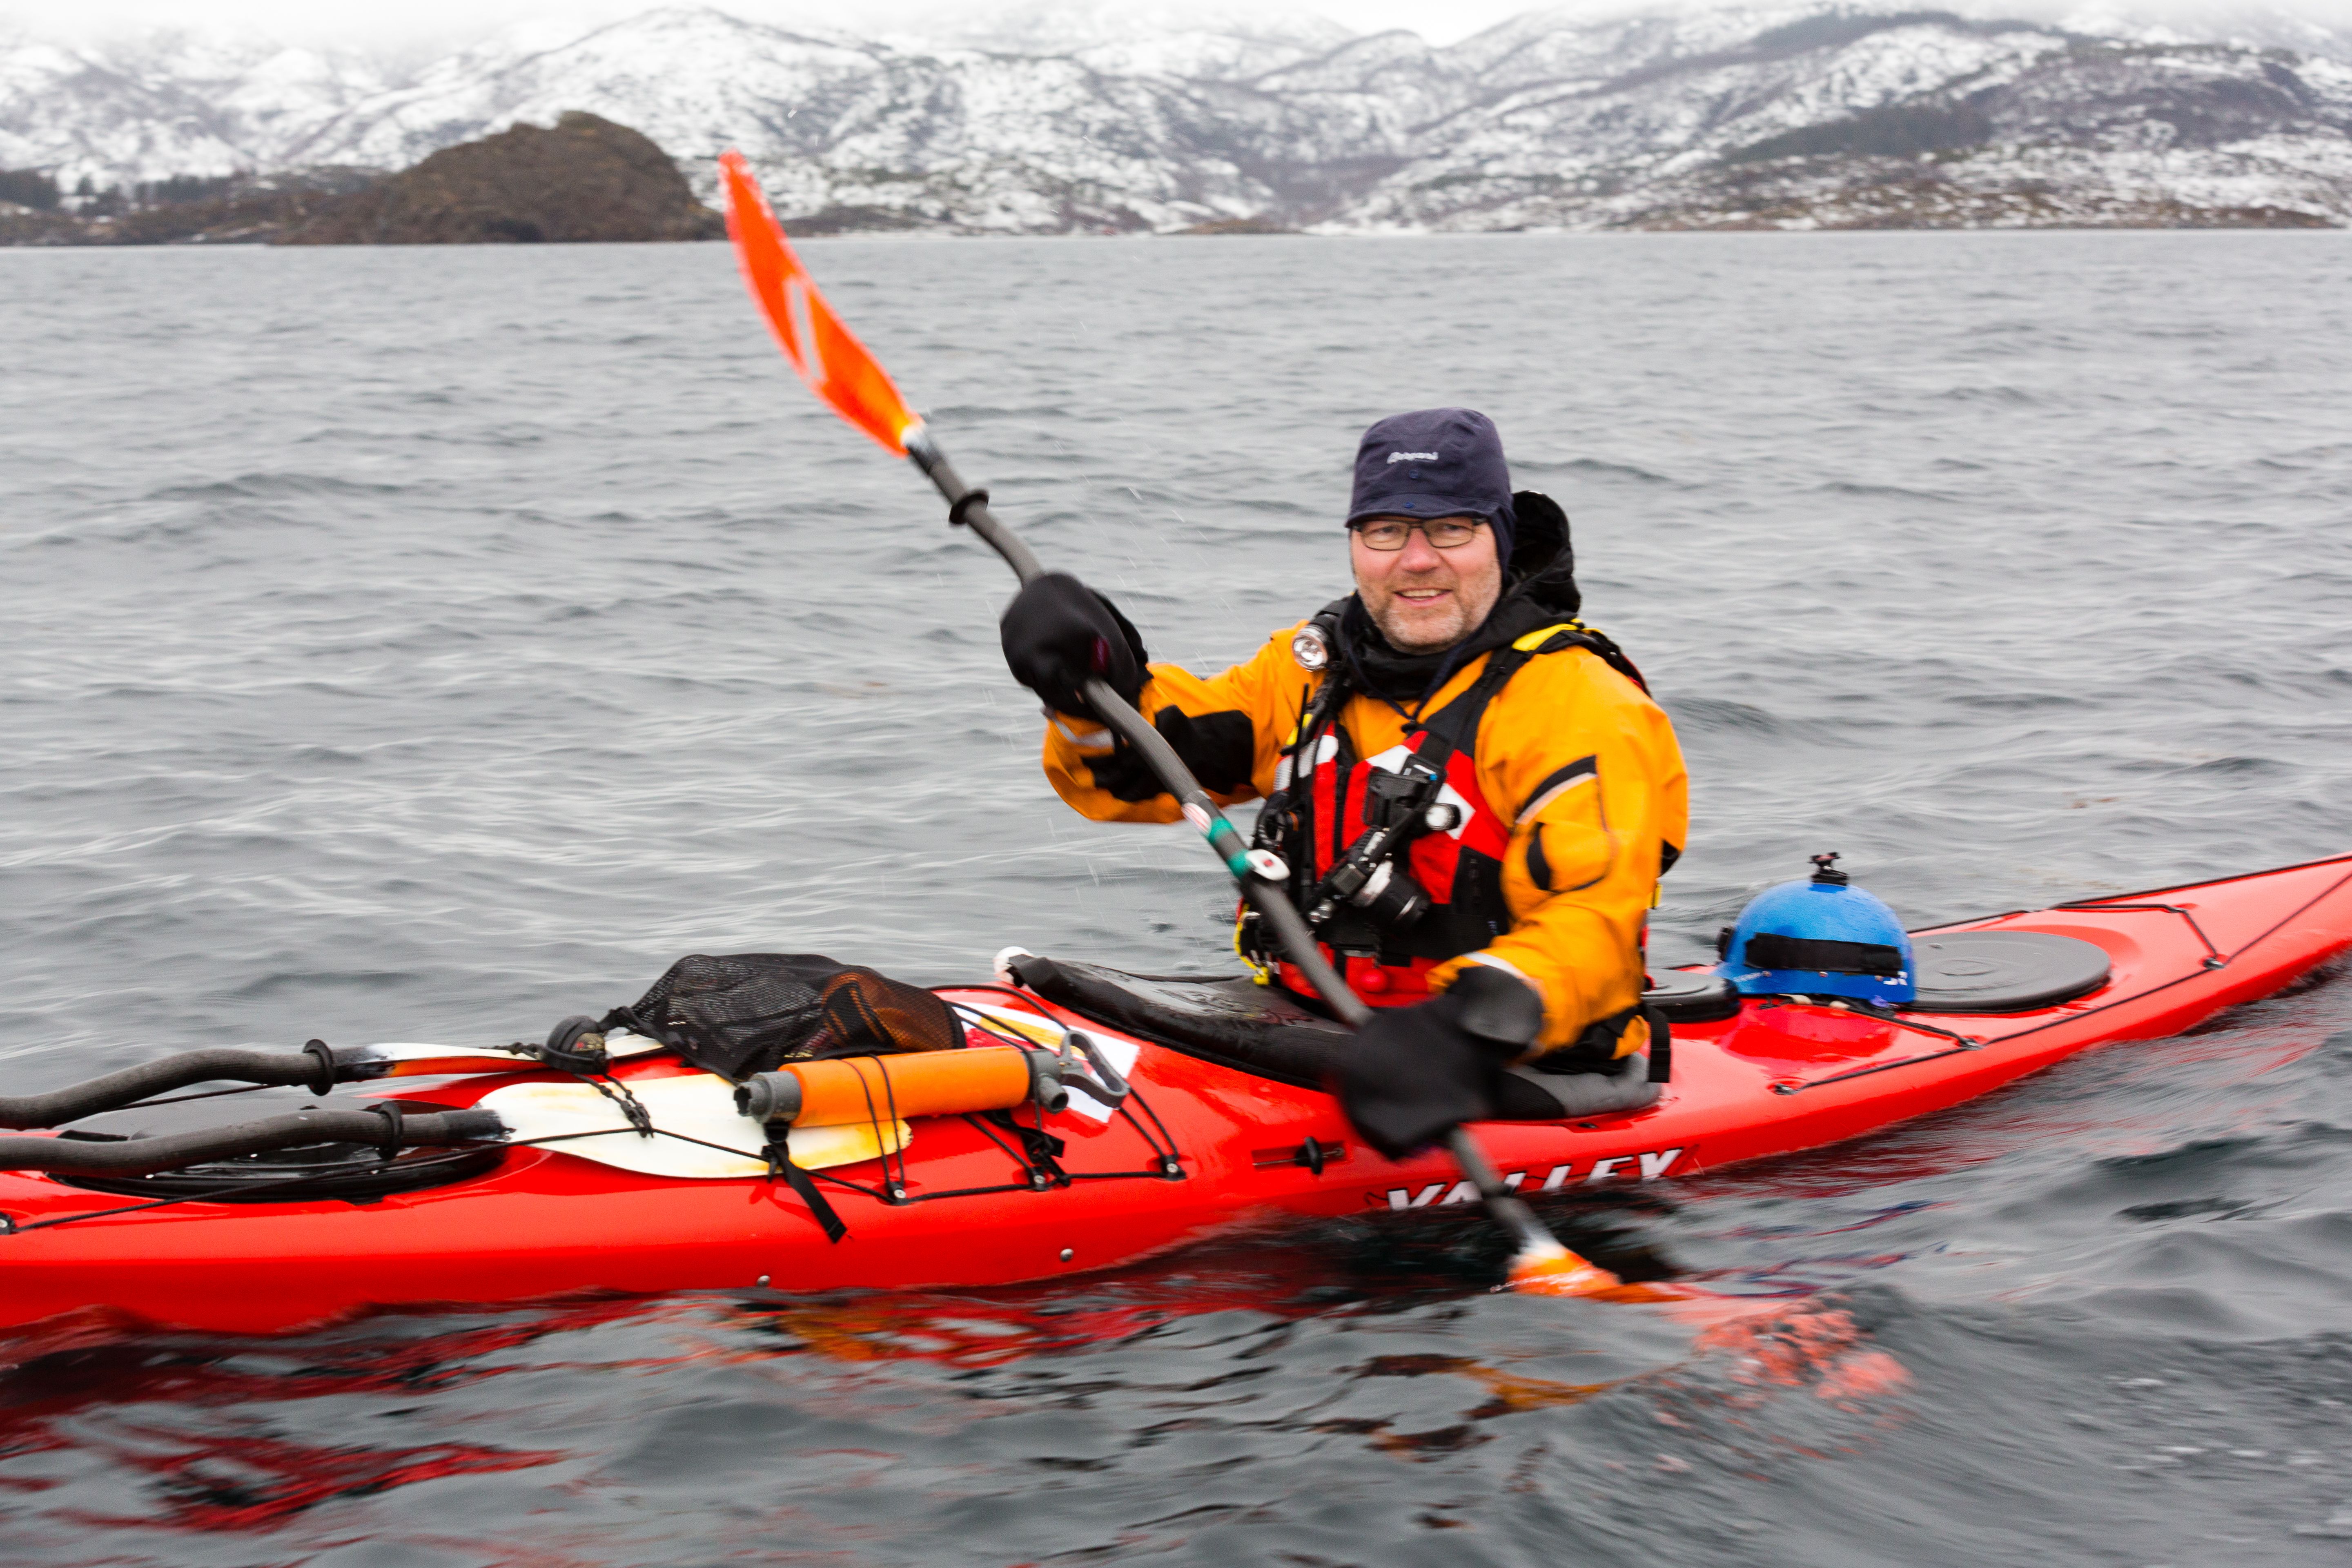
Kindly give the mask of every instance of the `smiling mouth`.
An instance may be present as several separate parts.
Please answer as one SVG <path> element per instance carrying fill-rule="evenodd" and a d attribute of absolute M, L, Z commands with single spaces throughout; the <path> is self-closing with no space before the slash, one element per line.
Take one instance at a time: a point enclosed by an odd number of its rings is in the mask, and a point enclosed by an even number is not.
<path fill-rule="evenodd" d="M 1428 603 L 1451 594 L 1452 590 L 1443 588 L 1402 589 L 1395 596 L 1409 603 L 1419 604 Z"/>

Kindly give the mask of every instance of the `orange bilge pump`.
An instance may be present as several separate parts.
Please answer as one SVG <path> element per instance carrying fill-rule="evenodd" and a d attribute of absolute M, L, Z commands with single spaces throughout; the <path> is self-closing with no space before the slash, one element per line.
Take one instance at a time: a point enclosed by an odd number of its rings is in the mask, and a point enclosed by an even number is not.
<path fill-rule="evenodd" d="M 782 1121 L 795 1127 L 835 1126 L 999 1110 L 1033 1102 L 1048 1114 L 1066 1109 L 1072 1087 L 1114 1108 L 1124 1100 L 1129 1087 L 1080 1030 L 1066 1036 L 1073 1056 L 1002 1046 L 798 1062 L 747 1079 L 734 1089 L 738 1113 L 761 1123 Z"/>

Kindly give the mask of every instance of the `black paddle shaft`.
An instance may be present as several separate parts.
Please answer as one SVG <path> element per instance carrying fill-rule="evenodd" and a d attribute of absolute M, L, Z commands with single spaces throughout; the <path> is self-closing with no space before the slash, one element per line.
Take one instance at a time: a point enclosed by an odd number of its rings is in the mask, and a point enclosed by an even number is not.
<path fill-rule="evenodd" d="M 1239 859 L 1239 836 L 1168 742 L 1135 709 L 1100 678 L 1089 678 L 1081 689 L 1090 707 L 1143 757 L 1232 870 L 1244 897 L 1269 927 L 1279 945 L 1340 1021 L 1358 1030 L 1371 1019 L 1371 1011 L 1349 987 L 1320 952 L 1305 920 L 1278 881 L 1268 879 Z M 1030 549 L 990 512 L 988 491 L 969 486 L 919 426 L 904 438 L 908 454 L 950 503 L 950 522 L 969 527 L 1006 562 L 1024 586 L 1045 571 Z M 1449 1139 L 1450 1150 L 1495 1218 L 1517 1235 L 1524 1249 L 1558 1252 L 1559 1245 L 1527 1205 L 1503 1187 L 1493 1167 L 1466 1129 L 1456 1127 Z"/>

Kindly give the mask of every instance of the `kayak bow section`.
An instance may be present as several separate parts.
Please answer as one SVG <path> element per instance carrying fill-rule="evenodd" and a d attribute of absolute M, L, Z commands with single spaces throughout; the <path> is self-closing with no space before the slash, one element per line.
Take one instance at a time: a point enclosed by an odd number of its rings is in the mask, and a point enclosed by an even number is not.
<path fill-rule="evenodd" d="M 291 1327 L 374 1305 L 510 1301 L 585 1289 L 903 1288 L 1010 1283 L 1115 1267 L 1251 1215 L 1331 1215 L 1472 1204 L 1475 1194 L 1441 1152 L 1391 1163 L 1354 1139 L 1331 1097 L 1150 1044 L 1009 985 L 943 989 L 942 994 L 997 1032 L 974 1031 L 975 1043 L 1001 1045 L 1005 1028 L 1049 1042 L 1076 1025 L 1129 1068 L 1132 1094 L 1115 1110 L 1079 1099 L 1058 1113 L 915 1117 L 912 1137 L 878 1140 L 895 1154 L 823 1171 L 817 1178 L 850 1234 L 831 1245 L 790 1184 L 759 1175 L 688 1181 L 598 1163 L 550 1146 L 509 1148 L 489 1171 L 449 1184 L 361 1201 L 183 1201 L 154 1208 L 36 1173 L 0 1172 L 0 1326 L 99 1306 L 173 1326 L 249 1332 Z M 1733 1018 L 1675 1026 L 1673 1080 L 1653 1108 L 1570 1121 L 1486 1123 L 1479 1134 L 1508 1184 L 1526 1194 L 1659 1179 L 1830 1143 L 1971 1099 L 2088 1047 L 2176 1034 L 2221 1008 L 2270 994 L 2352 945 L 2352 856 L 2252 876 L 1998 917 L 1929 931 L 2044 931 L 2096 944 L 2110 959 L 2107 984 L 2067 1002 L 2002 1016 L 1939 1011 L 1890 1017 L 1791 998 L 1750 998 Z M 402 1080 L 402 1103 L 467 1107 L 519 1085 L 569 1081 L 539 1071 Z M 690 1070 L 666 1056 L 620 1064 L 614 1077 L 640 1089 Z"/>

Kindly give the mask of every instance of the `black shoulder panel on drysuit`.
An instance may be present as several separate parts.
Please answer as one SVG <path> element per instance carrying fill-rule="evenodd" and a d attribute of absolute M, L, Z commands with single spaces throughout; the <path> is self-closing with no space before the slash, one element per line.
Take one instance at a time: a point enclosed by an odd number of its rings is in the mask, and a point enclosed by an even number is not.
<path fill-rule="evenodd" d="M 1173 705 L 1163 708 L 1154 716 L 1153 725 L 1206 790 L 1229 796 L 1250 783 L 1255 754 L 1255 731 L 1249 715 L 1234 710 L 1190 716 Z M 1144 759 L 1119 740 L 1109 755 L 1088 763 L 1095 783 L 1118 800 L 1135 804 L 1169 793 Z"/>

